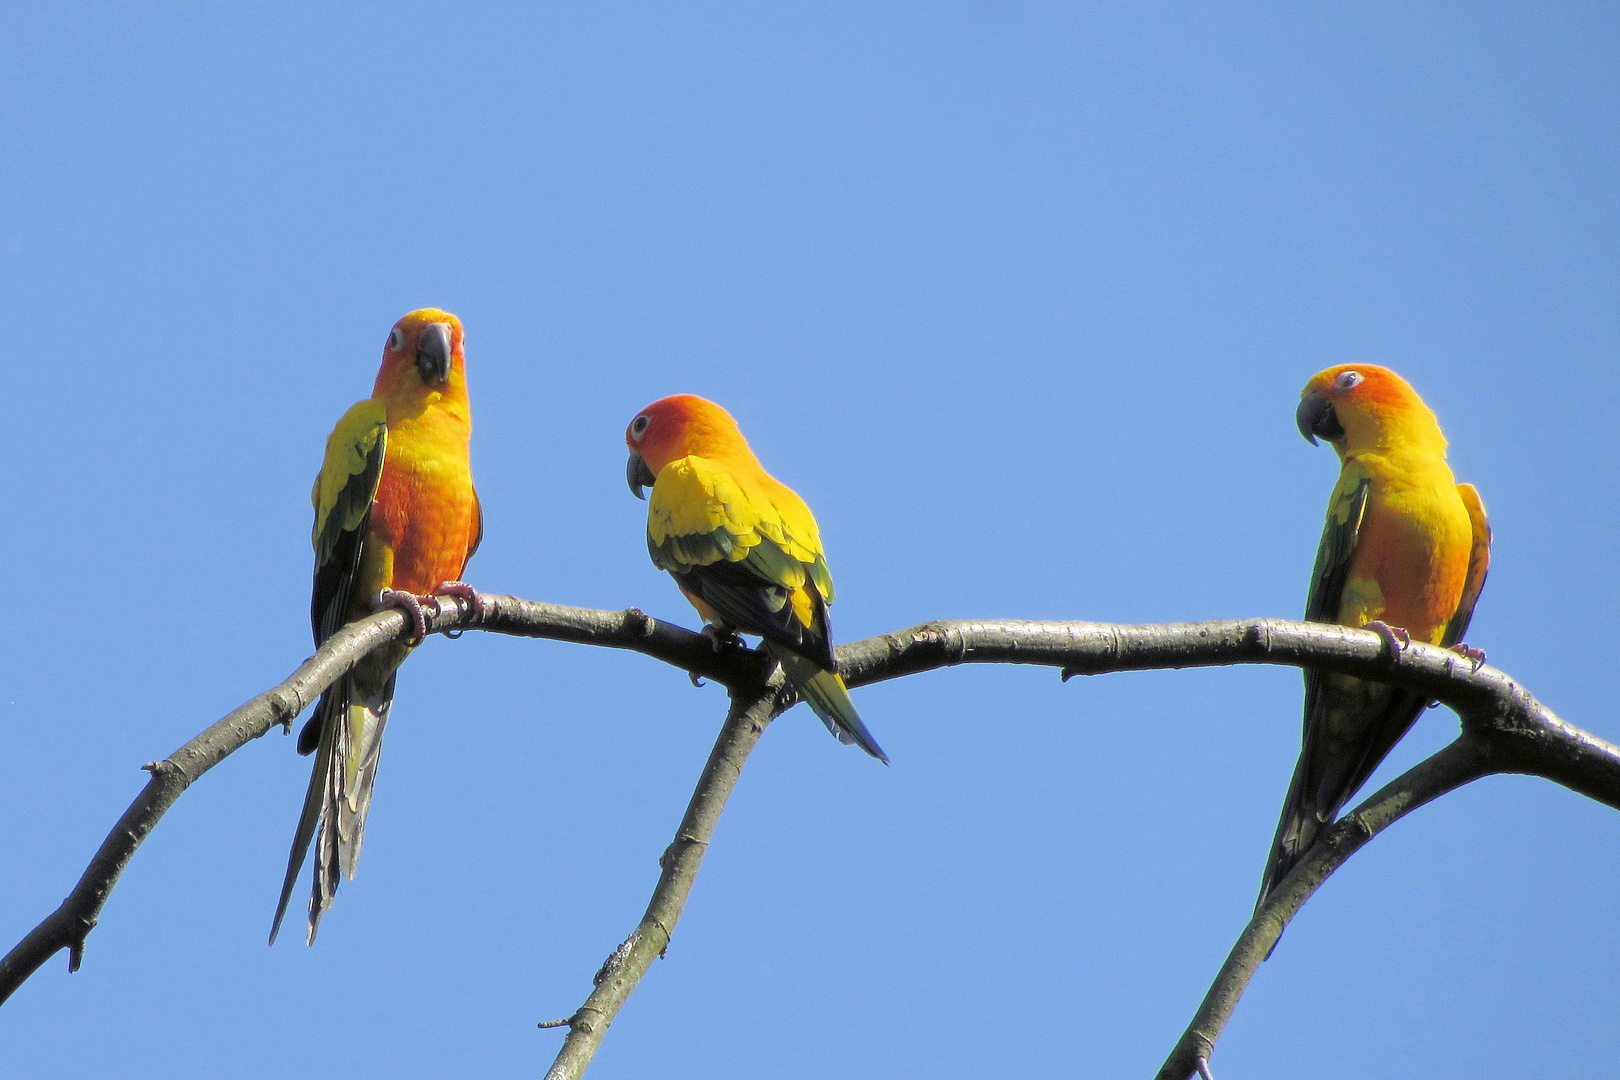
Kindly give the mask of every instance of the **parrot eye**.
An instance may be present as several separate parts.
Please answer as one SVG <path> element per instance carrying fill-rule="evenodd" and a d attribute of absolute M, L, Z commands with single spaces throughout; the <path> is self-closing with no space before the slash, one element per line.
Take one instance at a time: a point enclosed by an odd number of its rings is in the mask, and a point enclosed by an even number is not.
<path fill-rule="evenodd" d="M 630 432 L 633 438 L 640 441 L 645 434 L 650 424 L 650 417 L 644 414 L 635 418 L 630 428 Z"/>
<path fill-rule="evenodd" d="M 1346 391 L 1351 389 L 1363 381 L 1363 376 L 1358 371 L 1350 370 L 1341 373 L 1334 381 L 1334 386 L 1336 390 Z"/>
<path fill-rule="evenodd" d="M 397 352 L 403 348 L 403 334 L 401 329 L 396 326 L 390 332 L 386 346 L 389 351 Z"/>

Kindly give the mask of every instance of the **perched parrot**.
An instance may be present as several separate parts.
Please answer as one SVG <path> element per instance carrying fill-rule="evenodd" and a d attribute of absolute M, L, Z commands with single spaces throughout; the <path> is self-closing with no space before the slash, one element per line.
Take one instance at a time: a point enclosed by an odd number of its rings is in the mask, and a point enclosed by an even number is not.
<path fill-rule="evenodd" d="M 1309 380 L 1295 415 L 1299 429 L 1313 445 L 1319 437 L 1331 442 L 1342 462 L 1312 574 L 1305 620 L 1373 629 L 1394 649 L 1413 639 L 1454 649 L 1480 662 L 1484 655 L 1461 643 L 1486 578 L 1491 534 L 1481 499 L 1472 485 L 1457 484 L 1446 460 L 1446 441 L 1434 414 L 1400 375 L 1376 365 L 1352 364 L 1329 368 Z M 1427 707 L 1429 699 L 1413 690 L 1306 668 L 1303 749 L 1291 781 L 1263 879 L 1260 903 L 1295 865 Z"/>
<path fill-rule="evenodd" d="M 626 431 L 628 484 L 639 499 L 650 484 L 647 542 L 653 563 L 673 576 L 680 589 L 708 624 L 711 638 L 740 631 L 758 635 L 796 689 L 833 734 L 885 762 L 889 761 L 861 720 L 835 667 L 827 610 L 835 596 L 816 521 L 803 499 L 764 470 L 731 416 L 717 404 L 693 395 L 676 395 L 654 402 L 633 419 Z"/>
<path fill-rule="evenodd" d="M 313 944 L 320 918 L 332 904 L 340 872 L 353 880 L 399 665 L 427 632 L 422 602 L 449 594 L 477 603 L 477 594 L 458 580 L 482 537 L 482 516 L 468 467 L 470 426 L 461 323 L 449 312 L 425 308 L 402 317 L 389 332 L 372 397 L 352 406 L 334 428 L 312 493 L 315 515 L 312 537 L 315 559 L 311 619 L 317 647 L 346 624 L 387 605 L 405 609 L 416 628 L 412 641 L 379 648 L 325 691 L 298 740 L 300 754 L 317 754 L 269 938 L 274 944 L 296 877 L 319 826 L 306 940 Z"/>

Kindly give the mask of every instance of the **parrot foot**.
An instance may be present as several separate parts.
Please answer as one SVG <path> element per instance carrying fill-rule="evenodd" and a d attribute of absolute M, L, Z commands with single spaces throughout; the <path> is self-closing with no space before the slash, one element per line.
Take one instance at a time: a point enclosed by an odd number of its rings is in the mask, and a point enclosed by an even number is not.
<path fill-rule="evenodd" d="M 1386 647 L 1392 660 L 1398 656 L 1411 642 L 1411 634 L 1403 628 L 1391 626 L 1379 620 L 1374 620 L 1365 624 L 1362 628 L 1373 632 L 1378 635 Z"/>
<path fill-rule="evenodd" d="M 1470 673 L 1476 673 L 1485 664 L 1486 654 L 1484 650 L 1470 646 L 1465 643 L 1460 642 L 1452 646 L 1450 650 L 1470 661 L 1471 666 Z"/>
<path fill-rule="evenodd" d="M 705 624 L 700 633 L 710 642 L 712 650 L 718 655 L 727 647 L 746 649 L 746 644 L 736 631 L 711 624 Z"/>
<path fill-rule="evenodd" d="M 422 602 L 424 598 L 409 592 L 390 589 L 383 589 L 378 595 L 374 608 L 379 611 L 394 608 L 404 611 L 413 633 L 406 643 L 413 647 L 422 643 L 427 635 L 427 617 Z"/>
<path fill-rule="evenodd" d="M 470 613 L 474 618 L 480 618 L 485 614 L 485 608 L 483 598 L 475 588 L 465 582 L 459 581 L 444 581 L 433 588 L 432 594 L 439 611 L 443 612 L 442 597 L 448 597 L 467 602 Z M 459 636 L 460 631 L 452 631 L 453 636 Z"/>

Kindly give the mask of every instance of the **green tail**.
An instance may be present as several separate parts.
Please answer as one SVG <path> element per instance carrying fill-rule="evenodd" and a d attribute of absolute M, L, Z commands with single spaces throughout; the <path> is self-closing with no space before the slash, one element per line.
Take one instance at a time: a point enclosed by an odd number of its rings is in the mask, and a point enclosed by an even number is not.
<path fill-rule="evenodd" d="M 843 743 L 857 745 L 870 755 L 888 765 L 889 759 L 873 738 L 855 708 L 841 677 L 802 656 L 767 640 L 765 645 L 781 665 L 788 679 L 830 731 Z"/>
<path fill-rule="evenodd" d="M 298 874 L 314 840 L 315 870 L 308 917 L 307 944 L 314 942 L 320 920 L 333 903 L 340 873 L 353 881 L 374 783 L 382 736 L 391 707 L 398 659 L 385 656 L 380 688 L 373 682 L 379 673 L 364 666 L 337 681 L 322 698 L 310 723 L 316 757 L 270 933 L 270 943 L 274 945 Z"/>

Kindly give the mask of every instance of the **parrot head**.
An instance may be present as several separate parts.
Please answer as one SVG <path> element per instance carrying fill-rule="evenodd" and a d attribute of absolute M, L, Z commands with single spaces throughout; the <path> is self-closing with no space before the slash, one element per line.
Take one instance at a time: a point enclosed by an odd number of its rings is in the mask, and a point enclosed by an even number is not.
<path fill-rule="evenodd" d="M 444 393 L 447 388 L 464 390 L 463 329 L 457 316 L 438 309 L 426 308 L 406 314 L 391 329 L 385 345 L 381 367 L 377 377 L 374 394 L 380 398 L 419 399 L 431 393 Z"/>
<path fill-rule="evenodd" d="M 626 429 L 625 438 L 629 453 L 626 476 L 630 490 L 639 498 L 644 498 L 643 488 L 653 485 L 662 469 L 671 462 L 692 455 L 721 459 L 744 455 L 750 463 L 754 460 L 735 420 L 719 405 L 695 395 L 680 394 L 660 399 L 639 412 Z"/>
<path fill-rule="evenodd" d="M 1444 450 L 1445 441 L 1435 416 L 1405 379 L 1387 368 L 1370 364 L 1343 364 L 1321 371 L 1306 384 L 1296 411 L 1296 423 L 1302 435 L 1314 445 L 1319 437 L 1333 445 L 1341 458 L 1367 451 L 1417 445 Z"/>

